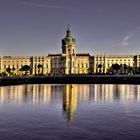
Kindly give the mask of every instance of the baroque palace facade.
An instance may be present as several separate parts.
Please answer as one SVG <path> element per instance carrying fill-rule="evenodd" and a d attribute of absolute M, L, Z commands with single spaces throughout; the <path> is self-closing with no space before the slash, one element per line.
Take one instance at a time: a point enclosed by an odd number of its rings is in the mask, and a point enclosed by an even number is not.
<path fill-rule="evenodd" d="M 30 68 L 30 74 L 33 75 L 39 74 L 41 73 L 47 75 L 59 75 L 80 74 L 95 74 L 100 72 L 101 73 L 107 73 L 110 68 L 113 64 L 126 65 L 134 68 L 140 66 L 140 56 L 138 55 L 95 55 L 91 56 L 90 54 L 80 54 L 76 52 L 76 39 L 72 38 L 72 34 L 70 29 L 69 26 L 66 32 L 66 36 L 62 41 L 62 53 L 58 54 L 50 54 L 47 56 L 27 56 L 23 57 L 21 56 L 17 57 L 11 56 L 1 56 L 0 59 L 0 72 L 6 72 L 6 69 L 9 68 L 14 71 L 15 76 L 16 75 L 22 75 L 22 73 L 21 68 L 27 64 Z M 100 69 L 99 70 L 99 65 L 101 65 Z"/>

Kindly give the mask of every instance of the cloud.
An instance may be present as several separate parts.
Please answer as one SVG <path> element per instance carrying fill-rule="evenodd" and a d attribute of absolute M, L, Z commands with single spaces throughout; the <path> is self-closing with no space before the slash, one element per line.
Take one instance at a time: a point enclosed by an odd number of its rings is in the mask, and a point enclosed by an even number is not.
<path fill-rule="evenodd" d="M 43 4 L 36 3 L 23 1 L 19 1 L 20 4 L 31 6 L 35 7 L 48 8 L 52 9 L 50 8 L 55 9 L 60 9 L 67 10 L 75 12 L 76 12 L 80 11 L 78 9 L 74 9 L 69 7 L 64 7 L 57 5 Z"/>
<path fill-rule="evenodd" d="M 121 45 L 124 46 L 129 46 L 130 44 L 130 40 L 132 36 L 133 35 L 126 35 L 122 40 Z"/>
<path fill-rule="evenodd" d="M 136 26 L 138 27 L 135 27 L 134 31 L 123 37 L 122 42 L 121 40 L 121 45 L 124 46 L 129 46 L 131 44 L 131 40 L 138 35 L 138 34 L 140 30 L 140 26 Z"/>
<path fill-rule="evenodd" d="M 121 38 L 115 43 L 111 45 L 110 45 L 109 49 L 110 49 L 114 48 L 113 49 L 115 48 L 124 49 L 122 48 L 123 46 L 125 50 L 126 48 L 125 47 L 129 47 L 128 48 L 132 47 L 133 43 L 134 45 L 134 40 L 136 40 L 139 36 L 140 26 L 137 26 L 133 28 L 135 29 L 133 30 L 130 32 L 129 32 Z"/>

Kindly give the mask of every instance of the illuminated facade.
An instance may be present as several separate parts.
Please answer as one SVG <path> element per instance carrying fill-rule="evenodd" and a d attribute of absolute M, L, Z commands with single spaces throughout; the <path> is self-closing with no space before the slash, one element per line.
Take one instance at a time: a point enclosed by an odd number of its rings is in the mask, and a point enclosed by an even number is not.
<path fill-rule="evenodd" d="M 39 74 L 50 75 L 57 75 L 82 74 L 86 74 L 103 73 L 107 73 L 110 68 L 113 64 L 126 65 L 133 68 L 138 67 L 140 66 L 140 56 L 138 55 L 95 55 L 91 56 L 90 54 L 80 54 L 76 52 L 76 39 L 72 38 L 72 34 L 70 29 L 69 26 L 66 32 L 66 36 L 62 41 L 62 53 L 58 54 L 48 54 L 48 56 L 33 56 L 27 57 L 29 56 L 23 57 L 18 57 L 6 56 L 0 57 L 0 72 L 6 72 L 7 68 L 10 68 L 11 73 L 15 75 L 21 75 L 24 73 L 20 70 L 24 65 L 28 65 L 30 68 L 29 74 L 33 75 Z M 99 65 L 101 66 L 99 69 Z"/>

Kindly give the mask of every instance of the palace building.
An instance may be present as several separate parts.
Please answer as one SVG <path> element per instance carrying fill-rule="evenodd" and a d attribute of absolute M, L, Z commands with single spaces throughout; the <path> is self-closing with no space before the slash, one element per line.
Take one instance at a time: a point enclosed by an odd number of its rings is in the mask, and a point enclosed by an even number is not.
<path fill-rule="evenodd" d="M 135 68 L 140 66 L 140 56 L 138 55 L 94 55 L 86 54 L 84 53 L 80 54 L 76 52 L 76 40 L 77 39 L 73 38 L 72 33 L 69 27 L 68 28 L 66 32 L 66 36 L 62 41 L 62 52 L 58 54 L 49 54 L 46 56 L 21 56 L 17 57 L 9 56 L 1 56 L 0 59 L 0 72 L 6 72 L 8 68 L 15 75 L 21 75 L 23 74 L 22 69 L 23 66 L 27 65 L 31 68 L 30 69 L 29 73 L 32 75 L 42 74 L 47 75 L 60 75 L 81 74 L 95 74 L 100 72 L 101 73 L 107 73 L 113 64 L 125 65 L 130 67 Z"/>

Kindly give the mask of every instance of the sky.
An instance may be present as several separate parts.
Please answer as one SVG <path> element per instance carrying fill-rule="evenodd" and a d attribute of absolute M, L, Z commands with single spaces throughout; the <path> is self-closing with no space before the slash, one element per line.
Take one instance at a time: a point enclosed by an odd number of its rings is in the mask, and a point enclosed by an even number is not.
<path fill-rule="evenodd" d="M 65 33 L 69 23 L 72 33 L 73 37 L 77 39 L 77 53 L 90 53 L 91 55 L 96 54 L 140 54 L 140 0 L 0 0 L 0 55 L 14 55 L 18 56 L 21 55 L 47 55 L 50 53 L 61 53 L 61 39 L 65 37 Z"/>

